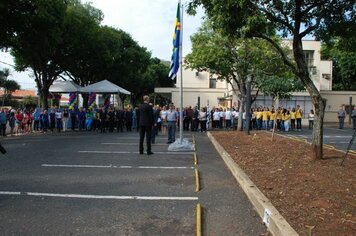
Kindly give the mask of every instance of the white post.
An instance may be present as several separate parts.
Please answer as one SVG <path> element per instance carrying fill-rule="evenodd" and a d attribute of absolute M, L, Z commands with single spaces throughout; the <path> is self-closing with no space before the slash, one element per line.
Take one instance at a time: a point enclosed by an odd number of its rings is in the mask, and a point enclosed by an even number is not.
<path fill-rule="evenodd" d="M 180 142 L 182 145 L 183 141 L 183 78 L 182 59 L 182 49 L 183 31 L 183 14 L 184 10 L 180 0 L 179 1 L 179 3 L 181 11 L 180 14 L 181 14 L 180 27 L 180 31 L 179 50 L 179 59 L 180 67 L 179 65 L 180 73 L 180 125 Z"/>

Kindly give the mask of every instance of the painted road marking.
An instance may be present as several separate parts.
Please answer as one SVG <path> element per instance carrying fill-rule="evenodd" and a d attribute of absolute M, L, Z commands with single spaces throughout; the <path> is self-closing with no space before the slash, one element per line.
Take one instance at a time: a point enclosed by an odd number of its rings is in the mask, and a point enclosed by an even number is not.
<path fill-rule="evenodd" d="M 328 136 L 324 136 L 322 137 L 326 139 L 339 138 L 350 139 L 353 137 L 351 136 L 334 136 L 326 135 Z M 308 138 L 312 138 L 312 135 L 288 135 L 286 136 L 293 137 L 297 137 Z"/>
<path fill-rule="evenodd" d="M 80 153 L 88 153 L 105 154 L 139 154 L 139 152 L 123 151 L 77 151 Z M 191 155 L 194 153 L 192 152 L 154 152 L 154 154 L 158 154 L 175 155 Z"/>
<path fill-rule="evenodd" d="M 334 135 L 325 135 L 322 137 L 327 138 L 352 138 L 352 136 L 348 135 L 349 136 Z M 299 135 L 287 134 L 287 136 L 291 136 L 302 137 L 306 138 L 307 137 L 312 137 L 312 134 L 308 135 Z"/>
<path fill-rule="evenodd" d="M 130 140 L 135 140 L 139 141 L 139 137 L 118 137 L 115 139 Z M 167 140 L 168 142 L 168 138 L 166 137 L 157 137 L 154 139 L 158 140 L 157 139 L 163 140 Z M 183 137 L 185 139 L 191 140 L 192 139 L 190 135 L 188 137 L 188 135 L 184 137 L 184 134 Z"/>
<path fill-rule="evenodd" d="M 25 196 L 47 197 L 53 197 L 70 198 L 91 199 L 101 199 L 122 200 L 162 200 L 183 201 L 195 201 L 199 199 L 198 197 L 182 197 L 174 196 L 176 197 L 154 196 L 127 196 L 105 195 L 94 195 L 72 194 L 64 194 L 48 193 L 26 192 L 18 192 L 4 191 L 0 191 L 0 195 Z"/>
<path fill-rule="evenodd" d="M 352 136 L 332 136 L 326 135 L 322 137 L 327 138 L 350 138 L 351 140 Z"/>
<path fill-rule="evenodd" d="M 347 144 L 351 142 L 342 142 L 338 141 L 340 142 L 328 142 L 326 143 L 335 144 Z"/>
<path fill-rule="evenodd" d="M 133 146 L 137 146 L 137 143 L 101 143 L 101 145 L 124 145 Z M 168 146 L 168 144 L 160 143 L 151 144 L 154 146 L 162 146 L 160 145 Z"/>
<path fill-rule="evenodd" d="M 45 167 L 54 167 L 73 168 L 109 168 L 128 169 L 134 169 L 132 168 L 139 169 L 194 169 L 194 167 L 176 167 L 158 166 L 136 166 L 138 167 L 130 166 L 125 166 L 107 165 L 70 165 L 52 164 L 43 164 L 40 166 Z"/>

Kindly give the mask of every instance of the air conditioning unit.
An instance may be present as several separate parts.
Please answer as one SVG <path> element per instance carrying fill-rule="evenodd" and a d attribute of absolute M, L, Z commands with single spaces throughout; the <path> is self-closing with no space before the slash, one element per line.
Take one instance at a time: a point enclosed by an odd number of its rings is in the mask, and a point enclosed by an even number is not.
<path fill-rule="evenodd" d="M 322 78 L 328 80 L 332 79 L 331 78 L 331 75 L 329 74 L 322 74 Z"/>

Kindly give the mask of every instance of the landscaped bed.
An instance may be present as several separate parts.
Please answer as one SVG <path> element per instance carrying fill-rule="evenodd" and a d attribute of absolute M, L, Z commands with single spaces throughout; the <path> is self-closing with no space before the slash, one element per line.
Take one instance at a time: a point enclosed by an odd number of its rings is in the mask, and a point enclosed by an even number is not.
<path fill-rule="evenodd" d="M 228 132 L 211 132 L 215 138 L 265 195 L 296 231 L 301 235 L 346 235 L 356 235 L 356 156 L 349 155 L 344 162 L 344 166 L 340 166 L 344 153 L 324 148 L 324 160 L 313 161 L 311 145 L 301 140 L 299 141 L 275 134 L 272 142 L 272 134 L 267 132 L 253 132 L 249 135 L 238 131 Z"/>

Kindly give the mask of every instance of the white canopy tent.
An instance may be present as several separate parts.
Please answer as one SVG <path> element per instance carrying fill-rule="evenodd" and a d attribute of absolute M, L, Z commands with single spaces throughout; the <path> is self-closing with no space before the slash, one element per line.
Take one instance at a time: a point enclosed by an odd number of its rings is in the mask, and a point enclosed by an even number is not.
<path fill-rule="evenodd" d="M 82 87 L 74 82 L 72 81 L 59 81 L 54 83 L 50 86 L 49 91 L 51 93 L 63 93 L 78 92 Z"/>
<path fill-rule="evenodd" d="M 107 93 L 110 94 L 119 94 L 119 93 L 128 95 L 132 94 L 130 92 L 111 82 L 107 80 L 103 80 L 103 81 L 98 82 L 82 88 L 78 91 L 81 93 L 86 93 L 95 92 L 99 94 Z"/>
<path fill-rule="evenodd" d="M 69 93 L 76 92 L 80 94 L 94 92 L 98 94 L 112 94 L 116 95 L 121 94 L 130 95 L 131 93 L 130 92 L 115 84 L 107 80 L 103 80 L 103 81 L 98 82 L 85 87 L 83 87 L 79 85 L 72 81 L 58 81 L 51 85 L 49 89 L 50 94 L 51 93 Z M 82 96 L 77 96 L 77 103 L 80 104 L 80 97 Z M 114 97 L 114 102 L 115 100 L 115 95 Z"/>
<path fill-rule="evenodd" d="M 98 94 L 105 94 L 109 95 L 109 100 L 111 95 L 114 95 L 113 98 L 113 104 L 115 104 L 115 96 L 116 94 L 117 100 L 117 105 L 121 104 L 121 106 L 123 106 L 122 102 L 119 96 L 117 95 L 122 94 L 128 95 L 132 94 L 130 92 L 111 82 L 107 80 L 103 80 L 103 81 L 98 82 L 82 88 L 78 91 L 81 93 L 89 93 L 94 92 Z"/>

